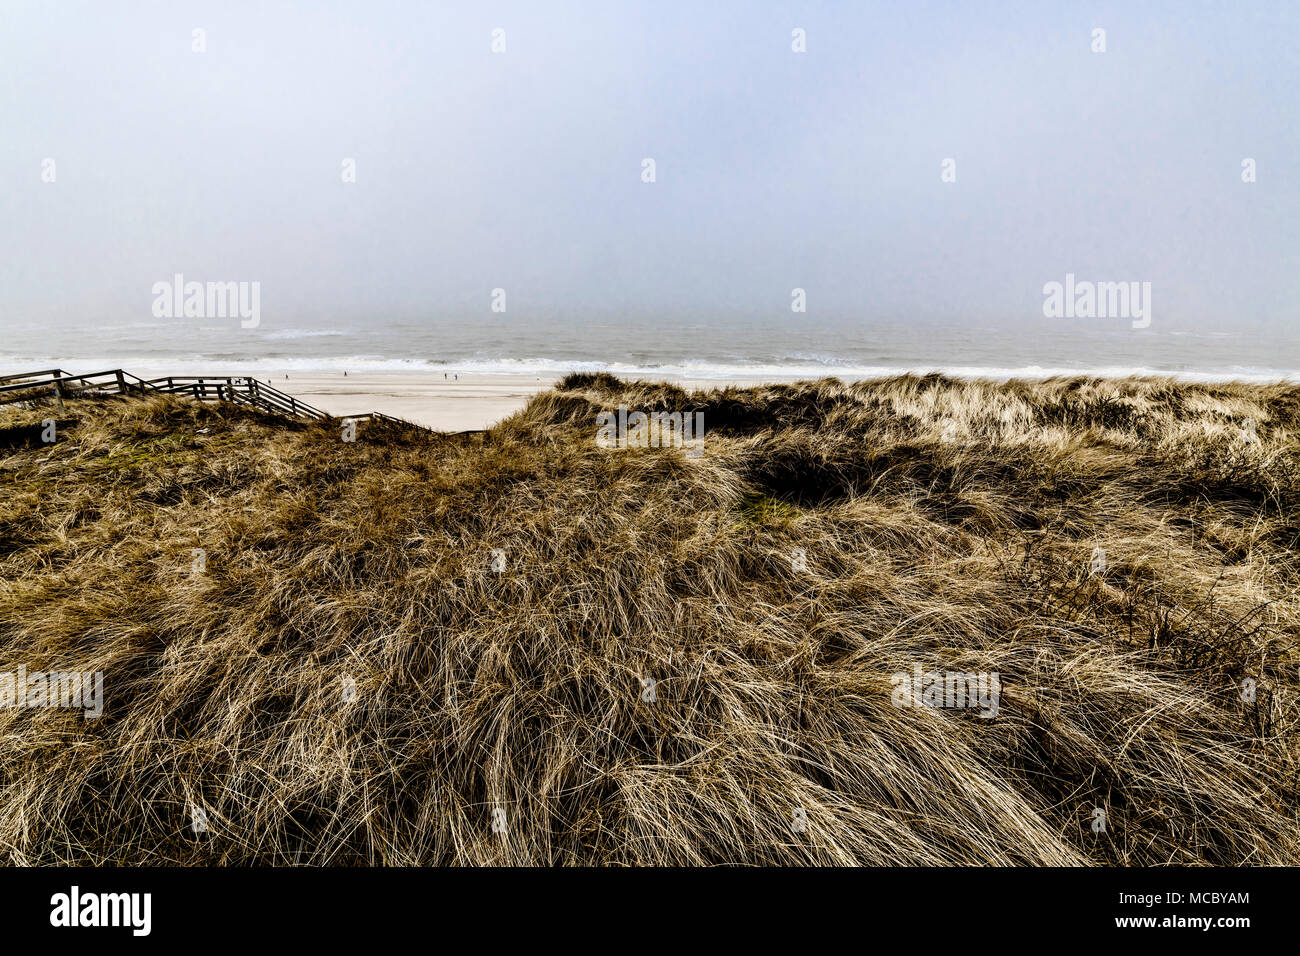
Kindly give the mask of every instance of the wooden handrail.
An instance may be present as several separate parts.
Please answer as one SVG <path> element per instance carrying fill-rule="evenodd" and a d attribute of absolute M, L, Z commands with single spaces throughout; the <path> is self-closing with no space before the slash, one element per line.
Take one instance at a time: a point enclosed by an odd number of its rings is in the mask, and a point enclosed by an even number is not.
<path fill-rule="evenodd" d="M 116 370 L 109 370 L 104 372 L 100 372 L 77 376 L 69 375 L 42 380 L 22 381 L 0 386 L 0 393 L 23 391 L 38 388 L 46 388 L 53 385 L 66 385 L 79 382 L 85 383 L 85 387 L 105 387 L 106 383 L 95 383 L 93 379 L 113 376 L 112 385 L 116 385 Z"/>
<path fill-rule="evenodd" d="M 57 377 L 64 377 L 67 373 L 61 369 L 47 369 L 38 371 L 4 376 L 0 376 L 0 382 L 6 382 L 13 381 L 17 379 L 27 379 L 50 375 Z"/>

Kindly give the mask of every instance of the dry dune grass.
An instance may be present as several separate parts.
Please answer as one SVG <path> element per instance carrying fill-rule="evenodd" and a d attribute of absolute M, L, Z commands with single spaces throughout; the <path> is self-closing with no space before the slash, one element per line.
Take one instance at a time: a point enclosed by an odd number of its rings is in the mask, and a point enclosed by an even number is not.
<path fill-rule="evenodd" d="M 0 669 L 103 671 L 106 713 L 96 721 L 62 709 L 0 709 L 0 849 L 12 864 L 1279 864 L 1296 862 L 1300 499 L 1300 388 L 1089 380 L 994 384 L 911 377 L 848 385 L 833 381 L 701 393 L 575 374 L 483 437 L 431 437 L 367 427 L 345 444 L 336 425 L 284 423 L 247 410 L 169 399 L 70 401 L 57 445 L 34 444 L 24 429 L 50 409 L 5 412 L 0 426 Z M 694 460 L 678 449 L 602 450 L 593 442 L 595 413 L 617 407 L 705 411 L 706 453 Z M 991 720 L 970 709 L 894 706 L 890 675 L 914 668 L 999 673 L 1001 707 Z M 206 572 L 191 570 L 192 548 L 208 552 Z M 207 833 L 192 828 L 193 807 L 206 813 Z"/>

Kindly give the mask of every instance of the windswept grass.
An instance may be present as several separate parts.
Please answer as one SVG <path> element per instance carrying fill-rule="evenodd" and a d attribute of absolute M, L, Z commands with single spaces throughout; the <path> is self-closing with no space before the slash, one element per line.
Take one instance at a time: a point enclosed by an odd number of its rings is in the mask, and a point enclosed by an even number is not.
<path fill-rule="evenodd" d="M 484 436 L 424 436 L 368 424 L 347 444 L 333 423 L 307 425 L 175 398 L 85 400 L 0 414 L 0 553 L 0 671 L 103 671 L 105 715 L 46 708 L 0 709 L 0 854 L 14 864 L 1281 864 L 1298 862 L 1297 677 L 1300 670 L 1300 387 L 1190 386 L 1159 380 L 965 383 L 934 376 L 698 392 L 575 374 Z M 595 414 L 622 404 L 639 410 L 705 411 L 706 453 L 694 459 L 677 449 L 605 450 L 595 445 Z M 914 668 L 1000 674 L 1001 707 L 991 719 L 973 710 L 893 706 L 891 675 Z M 32 440 L 30 425 L 63 418 L 54 446 Z M 207 552 L 206 572 L 192 571 L 192 548 Z M 206 813 L 207 833 L 191 828 L 193 807 Z"/>

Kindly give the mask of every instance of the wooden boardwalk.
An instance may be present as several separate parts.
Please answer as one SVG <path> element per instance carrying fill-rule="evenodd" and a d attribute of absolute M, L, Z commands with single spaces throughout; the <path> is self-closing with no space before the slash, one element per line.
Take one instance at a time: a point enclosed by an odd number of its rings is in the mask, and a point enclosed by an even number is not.
<path fill-rule="evenodd" d="M 278 389 L 266 382 L 247 376 L 168 376 L 147 380 L 118 368 L 81 375 L 74 374 L 61 369 L 48 369 L 0 377 L 0 405 L 46 397 L 57 399 L 110 395 L 141 396 L 160 393 L 185 395 L 200 401 L 226 401 L 289 417 L 322 420 L 328 419 L 383 422 L 432 433 L 431 429 L 404 419 L 376 412 L 367 412 L 350 415 L 331 415 Z M 483 430 L 474 430 L 458 434 L 478 433 Z"/>

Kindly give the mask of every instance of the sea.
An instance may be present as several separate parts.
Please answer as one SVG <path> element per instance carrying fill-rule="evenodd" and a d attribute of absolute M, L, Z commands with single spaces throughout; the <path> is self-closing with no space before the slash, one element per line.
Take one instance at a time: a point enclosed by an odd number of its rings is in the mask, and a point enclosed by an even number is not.
<path fill-rule="evenodd" d="M 340 371 L 517 375 L 545 378 L 580 370 L 679 379 L 793 380 L 832 377 L 854 380 L 911 372 L 982 378 L 1165 375 L 1188 381 L 1300 382 L 1300 323 L 1295 327 L 1182 328 L 1157 322 L 1138 330 L 1126 320 L 941 320 L 831 316 L 711 316 L 669 320 L 556 315 L 537 319 L 488 312 L 460 317 L 315 317 L 299 320 L 262 314 L 256 327 L 244 328 L 238 318 L 198 319 L 139 317 L 99 320 L 88 318 L 35 323 L 0 320 L 0 373 L 56 368 L 82 373 L 120 367 L 144 375 L 327 373 Z"/>

